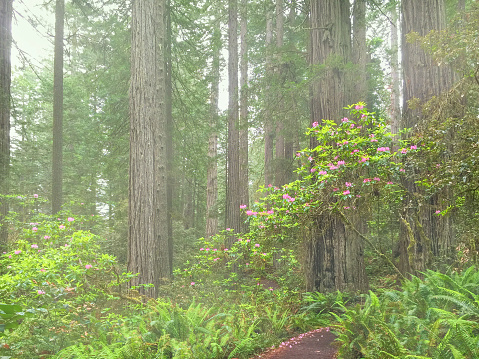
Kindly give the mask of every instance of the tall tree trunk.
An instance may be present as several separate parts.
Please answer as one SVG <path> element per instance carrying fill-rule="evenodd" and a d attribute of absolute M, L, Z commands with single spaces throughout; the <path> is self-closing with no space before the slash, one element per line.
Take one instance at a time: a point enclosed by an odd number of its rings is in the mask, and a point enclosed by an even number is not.
<path fill-rule="evenodd" d="M 390 107 L 391 127 L 391 131 L 394 135 L 399 133 L 401 113 L 400 104 L 401 93 L 400 92 L 400 82 L 399 59 L 398 25 L 398 17 L 397 6 L 394 4 L 390 12 L 392 22 L 391 25 L 391 79 L 391 102 Z"/>
<path fill-rule="evenodd" d="M 170 275 L 173 275 L 173 228 L 172 224 L 173 198 L 174 184 L 173 161 L 174 156 L 173 145 L 173 127 L 174 129 L 172 110 L 172 40 L 171 17 L 171 0 L 167 0 L 166 4 L 165 19 L 166 30 L 165 47 L 165 105 L 166 127 L 166 135 L 167 187 L 167 215 L 168 237 L 168 254 Z"/>
<path fill-rule="evenodd" d="M 275 185 L 279 187 L 286 183 L 285 144 L 285 138 L 284 134 L 285 128 L 285 116 L 283 115 L 284 109 L 283 109 L 281 96 L 283 96 L 282 85 L 283 81 L 282 60 L 282 56 L 280 52 L 283 46 L 284 36 L 283 0 L 276 0 L 276 55 L 275 72 L 276 92 L 278 99 L 276 100 L 278 109 L 277 110 L 279 116 L 277 116 L 275 132 L 276 130 L 275 155 L 276 159 L 275 164 Z"/>
<path fill-rule="evenodd" d="M 266 68 L 265 91 L 264 141 L 264 168 L 265 186 L 272 185 L 274 181 L 273 162 L 273 152 L 274 138 L 273 121 L 271 113 L 271 106 L 272 108 L 271 100 L 270 87 L 269 82 L 273 75 L 272 66 L 272 50 L 273 30 L 272 13 L 270 10 L 270 4 L 268 0 L 266 3 L 267 8 L 266 17 L 266 40 L 265 38 L 266 55 L 265 64 Z"/>
<path fill-rule="evenodd" d="M 240 207 L 240 173 L 239 150 L 239 136 L 238 79 L 238 9 L 237 0 L 229 0 L 228 5 L 229 12 L 228 31 L 228 80 L 229 84 L 228 89 L 229 94 L 228 115 L 228 134 L 227 157 L 227 180 L 226 203 L 226 227 L 239 231 L 241 228 Z M 234 242 L 234 237 L 230 236 L 227 240 L 227 245 L 230 246 Z"/>
<path fill-rule="evenodd" d="M 11 54 L 12 32 L 12 0 L 1 0 L 0 3 L 0 196 L 7 196 L 9 191 L 10 157 L 10 119 L 11 77 Z M 8 213 L 8 205 L 7 198 L 0 197 L 0 249 L 5 249 L 8 238 L 8 230 L 5 218 Z"/>
<path fill-rule="evenodd" d="M 64 27 L 65 5 L 64 0 L 56 0 L 55 15 L 55 36 L 54 59 L 54 93 L 53 116 L 53 144 L 52 167 L 52 213 L 54 214 L 60 211 L 63 203 L 63 191 L 62 187 L 63 167 L 63 45 Z"/>
<path fill-rule="evenodd" d="M 419 2 L 412 0 L 402 0 L 402 63 L 404 75 L 402 128 L 414 128 L 423 117 L 421 105 L 433 97 L 451 88 L 453 76 L 450 67 L 436 65 L 431 57 L 416 43 L 411 43 L 406 40 L 406 35 L 413 31 L 423 36 L 433 30 L 441 30 L 446 26 L 444 0 L 424 0 Z M 400 240 L 400 259 L 399 268 L 403 274 L 414 274 L 418 271 L 425 271 L 431 258 L 431 251 L 438 252 L 446 251 L 452 243 L 452 225 L 450 216 L 445 221 L 434 214 L 439 200 L 437 195 L 425 199 L 420 205 L 415 194 L 419 193 L 424 195 L 412 180 L 406 180 L 403 184 L 407 188 L 409 196 L 406 200 L 404 213 L 402 214 Z M 409 106 L 409 101 L 415 99 L 420 101 L 413 106 Z"/>
<path fill-rule="evenodd" d="M 152 297 L 158 297 L 158 287 L 162 280 L 170 276 L 169 260 L 167 214 L 166 131 L 165 100 L 165 76 L 164 59 L 165 29 L 164 18 L 165 0 L 137 0 L 133 2 L 132 23 L 131 68 L 130 97 L 130 160 L 129 183 L 129 231 L 128 254 L 128 271 L 140 274 L 131 281 L 132 286 L 153 283 L 153 287 L 141 287 L 139 292 Z"/>
<path fill-rule="evenodd" d="M 240 147 L 240 203 L 248 205 L 249 203 L 248 149 L 248 133 L 249 129 L 248 120 L 248 55 L 247 32 L 247 19 L 248 9 L 247 0 L 241 0 L 240 33 L 241 46 L 240 53 L 240 71 L 241 75 L 240 82 L 240 131 L 239 135 Z M 241 232 L 247 232 L 248 228 L 247 223 L 243 222 L 240 229 Z"/>
<path fill-rule="evenodd" d="M 343 107 L 351 100 L 346 97 L 349 77 L 339 64 L 345 64 L 351 57 L 351 32 L 349 4 L 349 0 L 311 0 L 311 51 L 310 58 L 313 66 L 326 63 L 326 67 L 319 78 L 314 81 L 311 88 L 312 99 L 311 110 L 312 122 L 316 121 L 320 123 L 323 118 L 338 121 L 343 117 Z M 363 245 L 356 237 L 351 235 L 338 215 L 333 212 L 320 214 L 314 219 L 310 230 L 307 234 L 305 271 L 306 283 L 306 290 L 310 291 L 319 290 L 323 291 L 346 290 L 365 290 L 367 286 L 367 280 L 363 259 Z M 328 64 L 331 59 L 335 60 Z M 311 146 L 315 145 L 313 140 Z"/>
<path fill-rule="evenodd" d="M 217 18 L 213 32 L 212 46 L 214 50 L 213 54 L 211 82 L 211 91 L 210 110 L 209 125 L 210 131 L 208 147 L 207 187 L 206 227 L 206 239 L 218 233 L 218 203 L 217 152 L 217 145 L 218 137 L 217 133 L 218 119 L 219 86 L 220 78 L 220 59 L 221 37 L 219 20 Z"/>
<path fill-rule="evenodd" d="M 355 95 L 352 99 L 353 102 L 360 102 L 358 101 L 366 102 L 367 98 L 367 57 L 366 34 L 366 0 L 355 0 L 353 10 L 353 40 L 352 47 L 353 61 L 357 67 L 357 79 L 355 82 Z"/>

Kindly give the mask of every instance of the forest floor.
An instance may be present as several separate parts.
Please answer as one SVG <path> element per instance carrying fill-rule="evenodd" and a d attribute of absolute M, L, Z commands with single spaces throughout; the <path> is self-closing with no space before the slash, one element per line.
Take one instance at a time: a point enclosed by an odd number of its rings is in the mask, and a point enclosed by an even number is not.
<path fill-rule="evenodd" d="M 284 342 L 277 348 L 272 348 L 265 352 L 254 357 L 253 359 L 336 359 L 337 349 L 333 344 L 335 338 L 334 334 L 329 331 L 329 328 L 320 328 L 294 337 Z"/>

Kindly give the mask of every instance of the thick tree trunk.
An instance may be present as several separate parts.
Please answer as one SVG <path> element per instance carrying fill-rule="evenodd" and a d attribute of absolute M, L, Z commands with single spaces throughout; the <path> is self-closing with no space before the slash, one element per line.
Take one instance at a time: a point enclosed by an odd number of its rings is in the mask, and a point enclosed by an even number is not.
<path fill-rule="evenodd" d="M 213 34 L 213 45 L 214 50 L 212 68 L 211 96 L 210 105 L 210 116 L 209 123 L 210 131 L 208 147 L 207 187 L 206 227 L 206 238 L 215 235 L 218 231 L 218 191 L 217 168 L 217 142 L 218 138 L 217 134 L 219 90 L 220 72 L 220 47 L 221 43 L 219 22 L 218 21 Z"/>
<path fill-rule="evenodd" d="M 52 166 L 52 213 L 55 214 L 61 210 L 63 199 L 62 181 L 63 173 L 63 47 L 64 25 L 65 4 L 63 0 L 57 0 L 55 10 L 55 36 L 54 59 L 54 92 L 53 115 L 53 143 Z"/>
<path fill-rule="evenodd" d="M 361 101 L 366 102 L 367 98 L 367 57 L 366 34 L 366 0 L 355 0 L 353 10 L 353 38 L 352 47 L 353 61 L 357 67 L 355 83 L 354 97 L 352 99 L 353 102 L 357 102 Z"/>
<path fill-rule="evenodd" d="M 334 215 L 324 214 L 316 218 L 306 239 L 306 263 L 305 267 L 306 291 L 312 291 L 329 292 L 338 290 L 343 291 L 364 291 L 368 289 L 368 284 L 363 259 L 363 246 L 357 238 L 349 234 L 341 219 Z"/>
<path fill-rule="evenodd" d="M 248 121 L 248 55 L 247 32 L 247 0 L 241 0 L 241 8 L 240 37 L 241 41 L 240 58 L 240 71 L 241 75 L 240 84 L 240 131 L 239 136 L 240 144 L 240 203 L 248 205 L 249 204 L 248 157 L 248 132 L 249 128 Z M 241 232 L 248 232 L 248 225 L 242 221 L 240 229 Z"/>
<path fill-rule="evenodd" d="M 5 196 L 9 194 L 10 154 L 10 124 L 11 70 L 12 16 L 12 0 L 1 0 L 0 3 L 0 195 Z M 8 229 L 5 221 L 5 217 L 8 213 L 8 206 L 7 199 L 0 197 L 0 249 L 5 249 L 8 238 Z"/>
<path fill-rule="evenodd" d="M 226 203 L 226 227 L 239 231 L 241 228 L 240 205 L 240 173 L 239 150 L 239 114 L 238 101 L 239 97 L 238 82 L 238 36 L 237 32 L 238 28 L 238 11 L 237 0 L 229 0 L 228 43 L 228 77 L 229 85 L 228 89 L 229 93 L 228 116 L 228 135 L 227 158 L 227 180 Z M 230 246 L 234 240 L 234 236 L 229 236 L 226 245 Z"/>
<path fill-rule="evenodd" d="M 164 14 L 165 0 L 137 0 L 133 2 L 132 25 L 130 103 L 130 160 L 129 183 L 129 232 L 128 255 L 128 271 L 140 274 L 131 280 L 131 286 L 152 283 L 154 287 L 140 288 L 140 292 L 151 297 L 157 297 L 158 286 L 164 278 L 168 278 L 171 272 L 168 246 L 166 148 L 165 81 L 164 55 L 165 33 Z"/>
<path fill-rule="evenodd" d="M 323 118 L 338 121 L 343 117 L 343 108 L 350 100 L 348 96 L 348 86 L 350 86 L 350 76 L 341 68 L 351 57 L 351 32 L 349 4 L 349 0 L 311 0 L 311 50 L 310 59 L 312 65 L 325 64 L 325 68 L 312 83 L 311 90 L 311 112 L 312 122 L 316 121 L 320 123 Z M 363 259 L 363 243 L 347 228 L 340 218 L 333 213 L 324 213 L 317 216 L 314 220 L 306 242 L 306 261 L 305 266 L 307 290 L 333 291 L 338 290 L 366 290 L 367 284 Z M 315 146 L 314 140 L 310 145 Z"/>
<path fill-rule="evenodd" d="M 411 43 L 406 40 L 406 36 L 411 32 L 417 32 L 421 37 L 433 30 L 441 30 L 446 26 L 444 0 L 425 0 L 420 2 L 412 0 L 402 0 L 402 63 L 404 71 L 403 104 L 404 111 L 401 128 L 414 128 L 421 120 L 423 116 L 421 104 L 425 103 L 433 96 L 438 95 L 451 87 L 453 77 L 451 69 L 446 66 L 438 66 L 428 54 L 416 43 Z M 424 194 L 412 180 L 405 180 L 403 184 L 408 190 L 409 196 L 406 200 L 404 213 L 402 214 L 400 240 L 400 259 L 399 268 L 403 274 L 413 274 L 426 269 L 433 250 L 437 254 L 448 250 L 452 242 L 452 217 L 443 219 L 434 214 L 439 200 L 437 195 L 418 202 L 415 193 Z M 409 105 L 412 100 L 416 102 L 413 107 Z"/>

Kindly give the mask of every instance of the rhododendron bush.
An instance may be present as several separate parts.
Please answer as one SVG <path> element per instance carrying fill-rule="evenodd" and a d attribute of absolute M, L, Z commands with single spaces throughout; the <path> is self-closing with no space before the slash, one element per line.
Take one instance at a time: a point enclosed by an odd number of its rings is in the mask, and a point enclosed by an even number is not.
<path fill-rule="evenodd" d="M 350 115 L 337 122 L 325 119 L 321 124 L 314 122 L 307 132 L 315 146 L 298 152 L 296 156 L 300 163 L 297 172 L 301 178 L 280 188 L 268 186 L 262 190 L 267 194 L 250 208 L 244 209 L 253 231 L 266 231 L 269 237 L 283 238 L 286 230 L 310 223 L 311 218 L 326 211 L 337 212 L 347 218 L 353 212 L 361 214 L 369 211 L 372 196 L 377 197 L 380 192 L 383 201 L 397 201 L 404 189 L 401 185 L 401 178 L 406 175 L 407 159 L 410 154 L 419 150 L 418 144 L 412 144 L 391 133 L 390 127 L 385 120 L 367 111 L 363 104 L 359 103 L 348 107 Z"/>

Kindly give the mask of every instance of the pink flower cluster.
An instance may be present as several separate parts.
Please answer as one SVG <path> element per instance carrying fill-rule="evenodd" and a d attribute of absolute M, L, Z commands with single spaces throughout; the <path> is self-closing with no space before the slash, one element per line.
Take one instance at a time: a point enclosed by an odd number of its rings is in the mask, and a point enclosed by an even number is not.
<path fill-rule="evenodd" d="M 283 194 L 283 199 L 287 200 L 289 202 L 294 202 L 295 200 L 295 198 L 290 196 L 289 194 Z"/>

